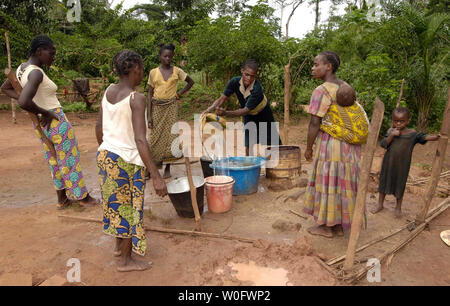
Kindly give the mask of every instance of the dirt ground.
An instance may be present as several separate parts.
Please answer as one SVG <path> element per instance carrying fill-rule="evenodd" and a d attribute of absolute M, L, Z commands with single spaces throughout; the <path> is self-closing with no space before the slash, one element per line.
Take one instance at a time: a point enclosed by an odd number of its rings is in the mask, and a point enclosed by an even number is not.
<path fill-rule="evenodd" d="M 258 192 L 252 195 L 234 196 L 231 210 L 223 214 L 214 214 L 207 211 L 207 204 L 202 217 L 202 231 L 253 239 L 254 244 L 235 240 L 200 237 L 147 231 L 149 250 L 144 259 L 154 262 L 152 268 L 143 272 L 120 273 L 115 270 L 116 259 L 112 254 L 114 239 L 102 233 L 100 223 L 84 222 L 58 217 L 60 214 L 101 220 L 101 207 L 83 208 L 77 205 L 63 211 L 55 210 L 56 197 L 40 144 L 35 136 L 27 115 L 21 111 L 17 112 L 18 124 L 12 124 L 10 111 L 0 111 L 0 214 L 2 218 L 0 225 L 0 284 L 3 277 L 20 273 L 32 275 L 32 284 L 36 285 L 55 275 L 65 278 L 68 270 L 67 261 L 71 258 L 78 258 L 81 263 L 81 280 L 83 285 L 333 285 L 343 285 L 318 263 L 318 258 L 329 259 L 346 253 L 349 231 L 342 237 L 329 239 L 309 235 L 305 230 L 314 224 L 313 217 L 301 218 L 289 211 L 302 212 L 303 196 L 295 201 L 286 197 L 303 189 L 299 187 L 284 192 L 273 192 L 268 189 L 266 180 L 262 175 Z M 383 266 L 381 272 L 382 282 L 375 284 L 362 280 L 358 285 L 450 285 L 450 249 L 439 239 L 439 232 L 450 228 L 450 211 L 448 210 L 432 221 L 427 230 L 395 255 L 388 267 Z M 420 207 L 424 189 L 424 185 L 407 189 L 404 200 L 404 215 L 400 220 L 393 217 L 395 198 L 387 196 L 386 210 L 376 215 L 367 212 L 368 228 L 361 231 L 359 246 L 412 220 Z M 88 188 L 93 196 L 100 197 L 95 160 L 97 145 L 94 133 L 96 114 L 67 114 L 74 127 L 81 154 L 81 163 Z M 156 196 L 148 180 L 145 202 L 145 225 L 175 229 L 194 230 L 195 220 L 178 217 L 168 197 L 163 199 Z M 436 145 L 434 141 L 423 146 L 418 145 L 414 152 L 411 173 L 416 178 L 429 176 Z M 358 254 L 357 258 L 377 257 L 409 234 L 405 231 Z M 307 119 L 303 119 L 290 128 L 290 144 L 306 148 Z M 367 198 L 367 209 L 377 202 L 376 183 L 372 181 Z M 171 180 L 185 175 L 184 165 L 174 165 Z M 193 175 L 202 175 L 200 162 L 192 164 Z M 311 165 L 305 162 L 302 166 L 305 179 Z M 444 170 L 450 169 L 449 147 Z M 435 197 L 431 207 L 443 201 L 443 197 Z M 382 149 L 378 148 L 375 156 L 382 157 Z"/>

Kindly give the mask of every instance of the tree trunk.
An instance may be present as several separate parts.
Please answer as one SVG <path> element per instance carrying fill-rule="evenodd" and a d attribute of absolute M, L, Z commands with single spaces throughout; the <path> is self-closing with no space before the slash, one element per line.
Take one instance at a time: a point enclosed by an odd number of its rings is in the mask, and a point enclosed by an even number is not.
<path fill-rule="evenodd" d="M 288 32 L 289 28 L 289 24 L 292 17 L 295 11 L 302 2 L 303 4 L 303 1 L 298 0 L 300 1 L 295 2 L 292 7 L 292 10 L 287 20 L 286 27 L 286 33 L 285 38 L 288 39 L 289 37 Z"/>
<path fill-rule="evenodd" d="M 419 131 L 426 133 L 428 128 L 428 119 L 430 111 L 430 109 L 426 109 L 419 111 L 417 123 L 417 127 Z"/>
<path fill-rule="evenodd" d="M 320 11 L 319 8 L 320 0 L 315 0 L 315 29 L 317 30 L 319 22 Z"/>

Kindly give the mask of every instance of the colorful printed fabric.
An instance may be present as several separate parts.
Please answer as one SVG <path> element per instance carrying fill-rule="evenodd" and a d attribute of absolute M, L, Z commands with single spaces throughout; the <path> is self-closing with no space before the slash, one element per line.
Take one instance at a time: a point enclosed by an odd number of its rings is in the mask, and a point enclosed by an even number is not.
<path fill-rule="evenodd" d="M 361 105 L 356 102 L 352 106 L 344 107 L 337 104 L 336 99 L 336 94 L 339 87 L 332 83 L 326 82 L 313 93 L 319 97 L 312 96 L 314 100 L 318 100 L 322 99 L 321 106 L 317 108 L 320 112 L 327 111 L 323 117 L 320 129 L 325 132 L 336 138 L 351 144 L 363 144 L 367 141 L 369 121 L 365 112 Z M 328 109 L 326 110 L 326 105 L 329 105 Z"/>
<path fill-rule="evenodd" d="M 319 86 L 313 91 L 310 102 L 307 112 L 312 115 L 314 115 L 323 118 L 327 113 L 331 104 L 336 98 L 336 93 L 340 86 L 334 83 L 326 82 Z"/>
<path fill-rule="evenodd" d="M 44 142 L 34 123 L 33 124 L 36 134 L 43 145 L 44 155 L 50 168 L 54 186 L 58 190 L 66 189 L 66 194 L 69 199 L 80 200 L 87 196 L 87 190 L 81 169 L 80 162 L 80 156 L 77 143 L 72 126 L 66 118 L 62 108 L 57 108 L 49 110 L 58 116 L 59 120 L 52 120 L 49 131 L 41 126 L 41 128 L 45 135 L 54 145 L 57 156 L 53 157 L 50 149 Z"/>
<path fill-rule="evenodd" d="M 361 146 L 349 144 L 335 138 L 324 132 L 320 131 L 316 139 L 313 166 L 306 191 L 304 212 L 313 215 L 318 225 L 325 225 L 330 227 L 335 225 L 340 224 L 345 228 L 350 228 L 356 200 L 357 188 L 360 172 Z"/>
<path fill-rule="evenodd" d="M 153 160 L 157 163 L 177 160 L 183 156 L 178 135 L 171 133 L 172 127 L 177 124 L 178 116 L 178 103 L 176 99 L 161 100 L 153 99 L 152 102 L 152 110 L 151 112 L 153 127 L 150 132 L 149 139 L 149 147 Z"/>
<path fill-rule="evenodd" d="M 100 150 L 97 154 L 97 165 L 102 196 L 103 214 L 103 232 L 118 238 L 132 238 L 132 250 L 139 255 L 145 255 L 147 244 L 143 222 L 143 210 L 145 186 L 145 180 L 144 167 L 125 162 L 119 155 L 105 150 Z"/>
<path fill-rule="evenodd" d="M 343 107 L 333 103 L 330 107 L 327 114 L 323 117 L 320 129 L 336 138 L 351 144 L 362 144 L 366 143 L 368 135 L 368 130 L 369 122 L 365 112 L 361 105 L 356 102 L 351 106 Z"/>

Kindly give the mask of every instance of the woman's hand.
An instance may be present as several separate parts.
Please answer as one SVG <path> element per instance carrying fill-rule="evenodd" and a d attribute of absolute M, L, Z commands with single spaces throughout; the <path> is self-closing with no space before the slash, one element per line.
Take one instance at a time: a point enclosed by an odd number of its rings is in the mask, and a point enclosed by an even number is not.
<path fill-rule="evenodd" d="M 219 107 L 216 109 L 216 114 L 219 116 L 225 116 L 226 112 L 227 111 L 223 108 Z"/>
<path fill-rule="evenodd" d="M 312 149 L 308 149 L 308 147 L 305 151 L 305 155 L 304 153 L 305 158 L 307 161 L 311 161 L 312 159 L 313 154 L 313 150 Z"/>
<path fill-rule="evenodd" d="M 159 176 L 153 177 L 152 175 L 153 186 L 158 196 L 163 197 L 168 194 L 167 189 L 167 187 L 164 180 L 158 175 Z"/>
<path fill-rule="evenodd" d="M 40 125 L 47 129 L 48 132 L 50 130 L 50 126 L 53 120 L 55 120 L 59 121 L 59 120 L 58 116 L 54 113 L 49 111 L 47 111 L 43 113 L 39 116 L 38 120 L 39 118 Z"/>
<path fill-rule="evenodd" d="M 151 129 L 153 128 L 153 122 L 151 117 L 149 117 L 147 121 L 148 121 L 148 128 Z"/>
<path fill-rule="evenodd" d="M 216 108 L 212 106 L 209 107 L 204 111 L 201 113 L 201 117 L 208 113 L 210 113 Z"/>

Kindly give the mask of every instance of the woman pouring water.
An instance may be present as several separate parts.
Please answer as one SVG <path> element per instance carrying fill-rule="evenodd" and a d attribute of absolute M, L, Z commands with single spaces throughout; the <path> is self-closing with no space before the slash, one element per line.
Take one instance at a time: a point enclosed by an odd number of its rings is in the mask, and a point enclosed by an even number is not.
<path fill-rule="evenodd" d="M 251 59 L 247 59 L 241 69 L 242 75 L 232 78 L 228 83 L 223 93 L 202 115 L 213 111 L 220 116 L 243 117 L 243 122 L 245 126 L 245 148 L 247 156 L 254 155 L 253 147 L 255 144 L 268 145 L 281 145 L 281 141 L 279 135 L 272 111 L 265 95 L 261 84 L 256 78 L 259 68 L 257 62 Z M 241 108 L 234 110 L 226 110 L 221 107 L 223 103 L 235 92 Z M 266 124 L 266 129 L 263 128 Z"/>

